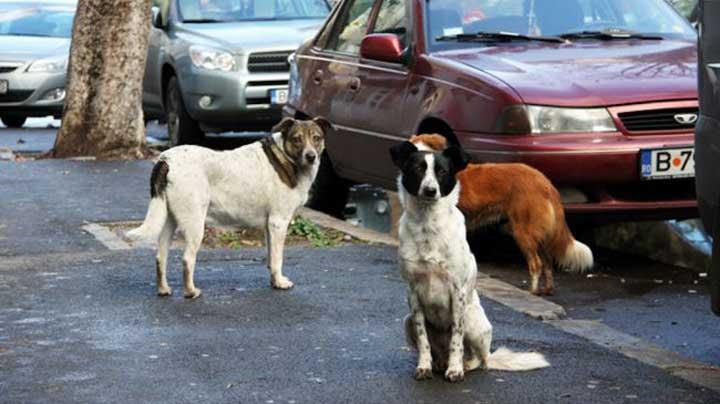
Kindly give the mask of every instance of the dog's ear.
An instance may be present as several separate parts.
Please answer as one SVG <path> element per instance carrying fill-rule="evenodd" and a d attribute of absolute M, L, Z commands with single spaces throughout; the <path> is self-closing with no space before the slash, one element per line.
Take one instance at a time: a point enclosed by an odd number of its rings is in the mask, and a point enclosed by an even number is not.
<path fill-rule="evenodd" d="M 274 133 L 281 132 L 284 136 L 286 135 L 288 130 L 295 124 L 295 119 L 294 119 L 290 117 L 285 117 L 277 124 L 271 129 L 271 132 Z"/>
<path fill-rule="evenodd" d="M 391 147 L 390 150 L 391 157 L 393 162 L 397 167 L 402 169 L 411 154 L 418 151 L 417 147 L 413 143 L 406 141 Z"/>
<path fill-rule="evenodd" d="M 445 149 L 442 154 L 452 162 L 452 166 L 456 173 L 457 173 L 465 169 L 469 163 L 469 157 L 460 146 L 452 145 Z"/>
<path fill-rule="evenodd" d="M 318 125 L 322 130 L 324 135 L 326 136 L 333 127 L 330 121 L 323 117 L 317 117 L 312 120 L 312 121 Z"/>

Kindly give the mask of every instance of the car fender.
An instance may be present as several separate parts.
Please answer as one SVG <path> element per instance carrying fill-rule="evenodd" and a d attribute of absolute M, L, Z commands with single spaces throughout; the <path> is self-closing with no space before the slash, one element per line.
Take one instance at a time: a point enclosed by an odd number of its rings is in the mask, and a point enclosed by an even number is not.
<path fill-rule="evenodd" d="M 415 116 L 413 130 L 420 128 L 423 123 L 430 119 L 441 121 L 454 131 L 481 133 L 491 133 L 495 131 L 497 120 L 505 106 L 524 103 L 519 95 L 508 85 L 485 72 L 469 68 L 459 63 L 435 57 L 423 57 L 418 61 L 409 89 L 406 105 L 411 106 L 405 112 L 410 116 Z"/>

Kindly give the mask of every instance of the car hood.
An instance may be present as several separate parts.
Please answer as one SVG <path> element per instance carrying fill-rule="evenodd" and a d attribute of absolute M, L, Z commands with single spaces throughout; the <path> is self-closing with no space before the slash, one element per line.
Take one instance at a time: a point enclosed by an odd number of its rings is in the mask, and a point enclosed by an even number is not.
<path fill-rule="evenodd" d="M 192 24 L 182 24 L 178 26 L 178 36 L 192 44 L 200 44 L 212 46 L 220 46 L 239 53 L 243 53 L 247 50 L 260 48 L 275 49 L 281 48 L 294 49 L 310 37 L 314 36 L 323 20 L 319 19 L 304 19 L 296 20 L 254 21 L 222 23 Z"/>
<path fill-rule="evenodd" d="M 41 58 L 65 54 L 69 54 L 70 38 L 44 37 L 39 37 L 7 35 L 0 35 L 0 62 L 27 62 Z"/>
<path fill-rule="evenodd" d="M 532 104 L 567 106 L 605 106 L 665 100 L 697 98 L 697 50 L 694 42 L 673 40 L 651 41 L 634 41 L 579 41 L 567 44 L 540 43 L 512 44 L 441 52 L 435 55 L 463 64 L 465 68 L 482 71 L 501 80 L 514 89 L 525 103 Z"/>

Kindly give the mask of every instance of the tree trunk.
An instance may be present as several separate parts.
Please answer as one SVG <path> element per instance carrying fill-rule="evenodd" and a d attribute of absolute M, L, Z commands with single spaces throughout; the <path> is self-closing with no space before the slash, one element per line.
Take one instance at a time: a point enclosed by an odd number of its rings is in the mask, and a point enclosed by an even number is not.
<path fill-rule="evenodd" d="M 145 129 L 142 110 L 142 82 L 144 74 L 151 20 L 151 0 L 79 0 L 75 17 L 69 61 L 67 94 L 62 123 L 52 153 L 52 157 L 94 156 L 101 158 L 141 158 L 145 142 Z"/>

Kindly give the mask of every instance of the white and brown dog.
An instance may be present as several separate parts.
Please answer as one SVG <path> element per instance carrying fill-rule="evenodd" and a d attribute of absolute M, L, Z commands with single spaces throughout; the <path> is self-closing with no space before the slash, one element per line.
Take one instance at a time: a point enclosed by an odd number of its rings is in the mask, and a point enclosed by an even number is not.
<path fill-rule="evenodd" d="M 403 210 L 399 225 L 399 263 L 401 274 L 408 285 L 408 301 L 411 314 L 404 320 L 408 342 L 418 351 L 418 362 L 414 377 L 419 380 L 431 378 L 433 369 L 445 372 L 445 379 L 454 382 L 463 380 L 465 372 L 482 366 L 489 369 L 516 371 L 535 369 L 550 366 L 542 354 L 530 352 L 518 353 L 502 348 L 491 354 L 492 327 L 483 310 L 476 289 L 477 264 L 466 240 L 465 218 L 457 207 L 460 189 L 455 175 L 467 166 L 467 158 L 460 148 L 451 146 L 441 152 L 421 151 L 412 143 L 404 142 L 391 148 L 392 160 L 401 171 L 398 181 L 398 190 Z"/>
<path fill-rule="evenodd" d="M 168 251 L 174 232 L 178 229 L 183 233 L 186 243 L 183 258 L 184 294 L 185 298 L 198 298 L 202 291 L 195 287 L 193 276 L 197 255 L 203 239 L 205 223 L 221 227 L 240 227 L 265 228 L 271 284 L 276 289 L 289 289 L 294 285 L 282 272 L 284 244 L 289 224 L 298 208 L 304 204 L 319 167 L 319 158 L 323 151 L 325 134 L 332 125 L 322 117 L 309 121 L 298 121 L 286 117 L 272 129 L 273 134 L 260 141 L 229 151 L 220 152 L 197 146 L 176 147 L 162 153 L 153 169 L 151 177 L 151 198 L 144 224 L 126 234 L 131 240 L 158 239 L 158 248 L 156 260 L 157 290 L 160 296 L 170 295 L 171 291 L 166 278 L 166 266 Z"/>

